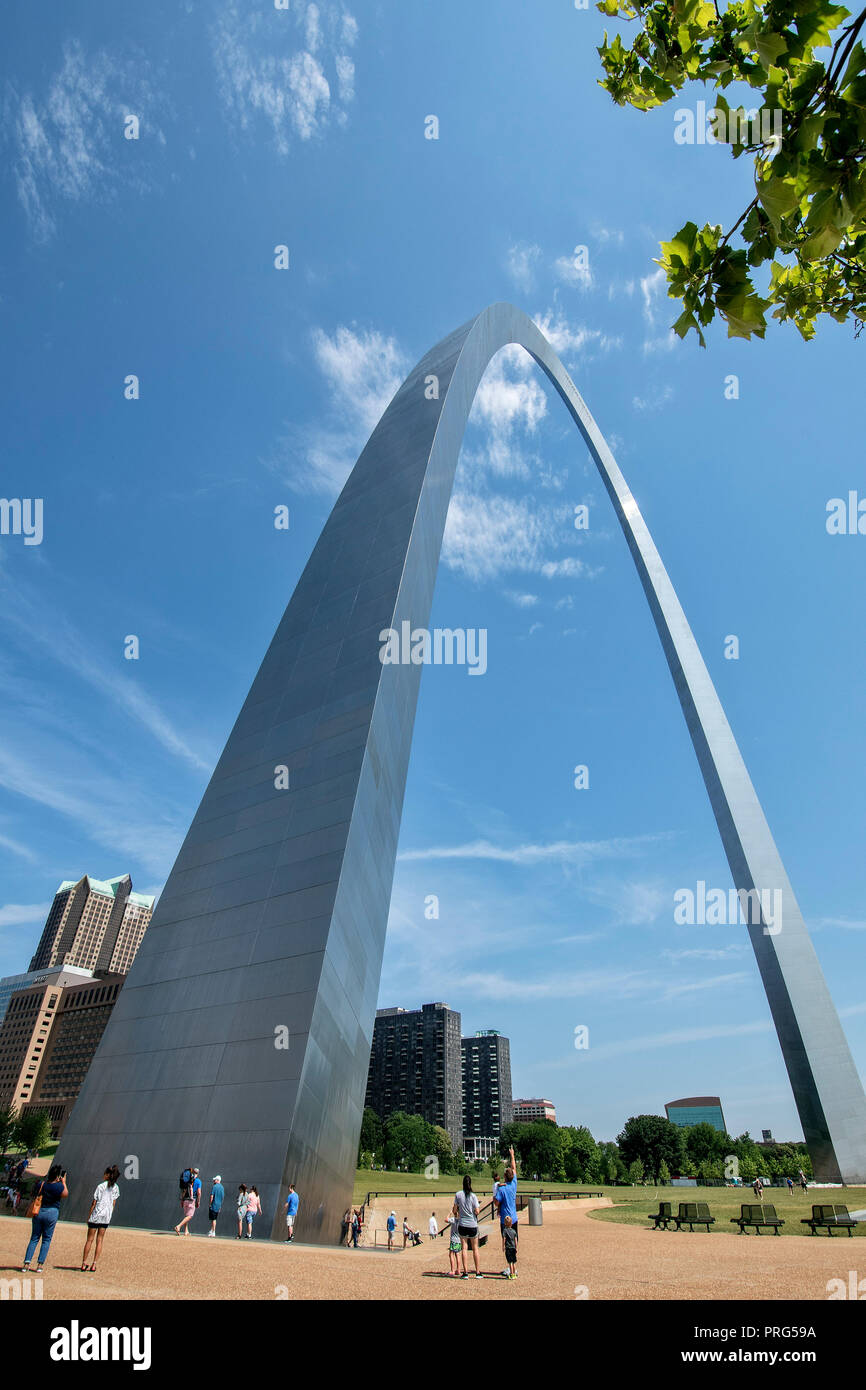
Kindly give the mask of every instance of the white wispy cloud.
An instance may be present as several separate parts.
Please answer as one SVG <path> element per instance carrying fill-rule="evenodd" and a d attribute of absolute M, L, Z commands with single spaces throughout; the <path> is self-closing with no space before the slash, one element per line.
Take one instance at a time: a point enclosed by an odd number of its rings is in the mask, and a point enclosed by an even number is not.
<path fill-rule="evenodd" d="M 422 849 L 400 851 L 399 860 L 483 860 L 524 865 L 547 863 L 584 865 L 602 860 L 628 858 L 659 841 L 660 836 L 650 835 L 594 841 L 556 841 L 545 844 L 526 843 L 513 846 L 498 845 L 486 840 L 477 840 L 460 845 L 427 847 Z"/>
<path fill-rule="evenodd" d="M 355 18 L 340 6 L 323 1 L 319 4 L 296 3 L 288 10 L 242 7 L 234 0 L 226 0 L 216 18 L 212 29 L 212 47 L 219 94 L 227 110 L 245 133 L 259 121 L 270 127 L 278 153 L 286 155 L 294 137 L 304 142 L 323 132 L 332 121 L 345 125 L 348 107 L 354 98 L 355 69 L 351 53 L 359 32 Z"/>
<path fill-rule="evenodd" d="M 768 1019 L 744 1024 L 712 1024 L 701 1027 L 677 1029 L 653 1034 L 646 1034 L 613 1042 L 594 1045 L 591 1054 L 594 1059 L 608 1058 L 673 1047 L 688 1047 L 701 1042 L 752 1036 L 769 1033 L 773 1027 L 772 1021 Z"/>
<path fill-rule="evenodd" d="M 640 286 L 643 302 L 643 315 L 650 331 L 643 341 L 643 352 L 647 354 L 673 350 L 681 341 L 677 335 L 669 326 L 660 331 L 661 326 L 668 323 L 674 306 L 667 294 L 667 279 L 663 269 L 659 266 L 655 271 L 640 279 Z"/>
<path fill-rule="evenodd" d="M 591 267 L 588 263 L 584 265 L 582 259 L 577 256 L 578 247 L 571 256 L 561 256 L 555 260 L 553 268 L 557 279 L 573 288 L 588 290 L 593 287 L 594 279 Z"/>
<path fill-rule="evenodd" d="M 31 849 L 10 837 L 0 833 L 0 847 L 34 864 L 37 860 L 37 856 Z"/>
<path fill-rule="evenodd" d="M 288 426 L 271 455 L 263 461 L 299 492 L 335 496 L 341 489 L 362 448 L 405 377 L 409 363 L 395 339 L 375 330 L 339 325 L 332 335 L 317 327 L 312 336 L 314 359 L 328 390 L 329 423 L 323 427 L 300 429 Z"/>
<path fill-rule="evenodd" d="M 78 833 L 83 833 L 101 847 L 135 859 L 155 874 L 164 874 L 177 852 L 182 836 L 182 829 L 165 815 L 148 817 L 141 812 L 130 777 L 113 778 L 69 762 L 68 753 L 60 746 L 46 741 L 29 759 L 0 747 L 0 787 L 71 820 Z M 86 786 L 86 794 L 80 796 L 69 787 Z"/>
<path fill-rule="evenodd" d="M 141 122 L 141 141 L 153 138 L 164 144 L 164 137 L 153 121 L 154 101 L 144 62 L 124 60 L 103 50 L 88 54 L 81 43 L 73 40 L 65 46 L 61 65 L 41 91 L 20 91 L 12 84 L 7 84 L 4 123 L 18 196 L 38 241 L 47 241 L 56 233 L 60 205 L 92 199 L 108 201 L 122 185 L 144 187 L 141 157 L 132 162 L 122 133 L 125 116 L 136 114 Z"/>
<path fill-rule="evenodd" d="M 569 509 L 540 504 L 533 498 L 518 498 L 460 490 L 453 495 L 448 514 L 442 551 L 443 561 L 456 571 L 477 582 L 489 581 L 507 574 L 520 572 L 545 577 L 591 577 L 598 572 L 576 557 L 555 561 L 548 558 L 551 548 L 563 544 L 568 534 Z"/>
<path fill-rule="evenodd" d="M 657 987 L 657 983 L 641 971 L 600 971 L 585 970 L 571 974 L 559 971 L 550 976 L 532 979 L 524 973 L 510 977 L 499 971 L 469 972 L 461 973 L 461 989 L 480 998 L 501 1001 L 525 1002 L 588 997 L 626 999 L 642 996 Z"/>
<path fill-rule="evenodd" d="M 701 948 L 667 949 L 662 952 L 663 957 L 674 962 L 685 960 L 699 960 L 716 961 L 726 959 L 746 952 L 750 949 L 746 944 L 732 944 L 719 948 Z"/>
<path fill-rule="evenodd" d="M 509 248 L 506 258 L 506 268 L 509 275 L 515 285 L 524 292 L 529 292 L 534 286 L 536 278 L 535 269 L 542 256 L 541 248 L 537 245 L 528 243 L 516 243 Z"/>
<path fill-rule="evenodd" d="M 608 352 L 622 347 L 622 337 L 615 335 L 609 335 L 600 330 L 592 329 L 582 325 L 572 325 L 557 305 L 535 316 L 534 320 L 561 358 L 570 363 L 578 355 L 584 360 L 591 359 L 598 352 Z"/>
<path fill-rule="evenodd" d="M 721 988 L 753 978 L 751 974 L 741 971 L 680 983 L 671 983 L 666 986 L 664 993 L 664 998 L 669 999 L 706 990 L 713 990 Z"/>
<path fill-rule="evenodd" d="M 157 702 L 142 688 L 137 677 L 118 674 L 109 663 L 98 660 L 91 643 L 53 604 L 49 617 L 23 584 L 14 585 L 9 576 L 1 576 L 0 588 L 5 600 L 2 618 L 20 632 L 28 645 L 36 644 L 59 664 L 97 691 L 100 696 L 111 701 L 142 726 L 168 751 L 196 769 L 210 771 L 213 765 L 212 761 L 201 756 L 178 732 Z"/>
<path fill-rule="evenodd" d="M 643 397 L 635 395 L 632 400 L 632 408 L 638 411 L 652 413 L 659 410 L 673 398 L 675 393 L 673 387 L 668 384 L 662 387 L 658 387 L 652 392 Z"/>
<path fill-rule="evenodd" d="M 15 925 L 28 925 L 35 922 L 45 922 L 50 906 L 48 902 L 39 904 L 8 904 L 0 907 L 0 928 Z"/>
<path fill-rule="evenodd" d="M 847 930 L 866 930 L 866 921 L 841 917 L 823 917 L 818 919 L 814 922 L 813 926 L 820 929 L 825 927 L 836 928 Z"/>

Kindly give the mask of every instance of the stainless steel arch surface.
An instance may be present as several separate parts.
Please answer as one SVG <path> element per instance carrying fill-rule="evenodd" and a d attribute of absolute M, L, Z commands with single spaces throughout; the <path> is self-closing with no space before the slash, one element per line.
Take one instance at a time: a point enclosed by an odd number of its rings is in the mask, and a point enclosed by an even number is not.
<path fill-rule="evenodd" d="M 829 1181 L 866 1182 L 866 1098 L 803 919 L 737 745 L 670 580 L 627 485 L 594 420 L 551 345 L 527 315 L 507 304 L 495 304 L 443 340 L 411 372 L 373 432 L 323 528 L 204 794 L 89 1072 L 61 1144 L 60 1157 L 79 1182 L 70 1200 L 70 1217 L 87 1212 L 87 1195 L 107 1162 L 134 1159 L 117 1218 L 131 1225 L 152 1225 L 175 1207 L 178 1170 L 189 1163 L 222 1175 L 228 1194 L 237 1182 L 257 1182 L 271 1233 L 280 1235 L 287 1183 L 293 1179 L 301 1195 L 297 1238 L 331 1243 L 350 1199 L 402 806 L 421 667 L 380 663 L 380 632 L 405 622 L 427 628 L 448 506 L 465 425 L 481 377 L 494 354 L 511 342 L 527 349 L 554 384 L 590 449 L 625 534 L 667 658 L 738 891 L 781 894 L 782 928 L 776 933 L 762 917 L 748 928 L 817 1176 Z M 288 786 L 277 786 L 276 767 L 288 769 Z"/>

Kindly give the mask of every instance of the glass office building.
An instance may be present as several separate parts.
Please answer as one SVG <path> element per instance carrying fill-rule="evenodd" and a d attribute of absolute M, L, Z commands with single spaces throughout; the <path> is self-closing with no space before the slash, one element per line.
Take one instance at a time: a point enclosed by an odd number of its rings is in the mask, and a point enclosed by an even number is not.
<path fill-rule="evenodd" d="M 716 1096 L 700 1096 L 677 1100 L 666 1104 L 665 1108 L 668 1120 L 681 1127 L 688 1127 L 707 1122 L 720 1132 L 727 1132 L 720 1098 Z"/>

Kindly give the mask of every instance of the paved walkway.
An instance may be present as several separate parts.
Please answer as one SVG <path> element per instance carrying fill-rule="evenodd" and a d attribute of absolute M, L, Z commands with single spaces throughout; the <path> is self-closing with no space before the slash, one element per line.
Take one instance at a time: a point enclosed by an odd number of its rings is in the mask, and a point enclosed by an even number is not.
<path fill-rule="evenodd" d="M 43 1299 L 269 1299 L 571 1299 L 684 1299 L 825 1300 L 829 1278 L 847 1279 L 860 1247 L 848 1238 L 727 1236 L 655 1231 L 591 1219 L 591 1208 L 611 1205 L 607 1198 L 545 1206 L 543 1227 L 521 1226 L 517 1281 L 503 1280 L 501 1254 L 495 1235 L 482 1252 L 483 1280 L 449 1279 L 446 1240 L 424 1241 L 421 1246 L 393 1253 L 273 1244 L 267 1240 L 239 1241 L 112 1228 L 108 1231 L 100 1266 L 94 1275 L 79 1272 L 84 1226 L 60 1221 L 43 1281 Z M 0 1278 L 10 1278 L 20 1267 L 31 1223 L 24 1218 L 0 1217 Z"/>

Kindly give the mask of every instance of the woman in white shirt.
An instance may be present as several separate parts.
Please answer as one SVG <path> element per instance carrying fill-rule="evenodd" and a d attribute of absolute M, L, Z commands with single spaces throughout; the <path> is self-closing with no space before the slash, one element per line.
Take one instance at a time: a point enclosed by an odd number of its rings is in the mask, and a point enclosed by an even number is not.
<path fill-rule="evenodd" d="M 469 1278 L 466 1268 L 466 1254 L 467 1244 L 472 1248 L 475 1270 L 475 1278 L 482 1278 L 478 1249 L 478 1219 L 479 1205 L 477 1197 L 471 1186 L 471 1178 L 468 1174 L 463 1177 L 462 1191 L 457 1192 L 452 1210 L 453 1215 L 458 1218 L 458 1232 L 461 1242 L 462 1278 Z"/>
<path fill-rule="evenodd" d="M 117 1182 L 119 1171 L 118 1166 L 112 1166 L 105 1169 L 103 1180 L 95 1189 L 87 1224 L 87 1234 L 82 1259 L 81 1271 L 96 1272 L 96 1262 L 101 1254 L 105 1234 L 112 1217 L 114 1206 L 120 1194 Z M 89 1256 L 95 1236 L 96 1244 L 93 1262 L 88 1266 Z"/>

